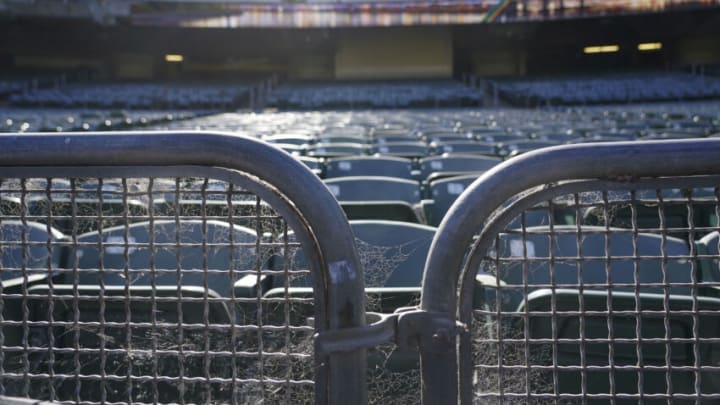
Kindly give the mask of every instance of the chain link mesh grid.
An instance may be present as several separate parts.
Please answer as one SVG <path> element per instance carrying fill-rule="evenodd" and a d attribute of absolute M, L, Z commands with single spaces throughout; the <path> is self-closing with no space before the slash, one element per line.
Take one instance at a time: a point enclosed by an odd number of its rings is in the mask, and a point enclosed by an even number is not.
<path fill-rule="evenodd" d="M 310 272 L 278 259 L 301 246 L 288 238 L 289 224 L 271 205 L 243 188 L 224 181 L 204 178 L 146 178 L 8 178 L 0 180 L 0 240 L 2 289 L 0 293 L 0 395 L 78 403 L 312 403 L 314 396 L 312 295 L 294 296 L 289 280 Z M 275 287 L 276 294 L 266 294 L 269 286 Z"/>
<path fill-rule="evenodd" d="M 470 315 L 465 318 L 472 324 L 470 342 L 459 355 L 472 365 L 463 377 L 472 390 L 472 401 L 483 403 L 712 403 L 720 401 L 720 271 L 718 214 L 720 208 L 717 176 L 695 178 L 655 180 L 637 184 L 593 182 L 552 190 L 553 185 L 541 188 L 547 199 L 517 205 L 500 212 L 486 223 L 486 229 L 496 226 L 501 232 L 486 232 L 477 236 L 474 253 L 466 262 L 476 275 Z"/>

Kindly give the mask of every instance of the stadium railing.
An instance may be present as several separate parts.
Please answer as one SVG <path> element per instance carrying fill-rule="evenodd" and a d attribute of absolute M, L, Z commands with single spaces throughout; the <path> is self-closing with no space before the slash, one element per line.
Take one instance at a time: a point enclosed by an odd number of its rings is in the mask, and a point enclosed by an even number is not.
<path fill-rule="evenodd" d="M 313 349 L 313 334 L 365 325 L 362 273 L 350 228 L 340 207 L 323 183 L 302 163 L 260 141 L 232 135 L 212 133 L 94 133 L 83 135 L 63 133 L 55 135 L 9 135 L 0 137 L 1 194 L 15 199 L 16 204 L 3 206 L 2 221 L 17 225 L 2 235 L 1 248 L 20 260 L 3 260 L 1 272 L 13 276 L 14 283 L 3 279 L 0 354 L 0 395 L 73 402 L 255 402 L 263 399 L 272 402 L 364 402 L 365 356 L 363 349 L 321 354 Z M 288 279 L 310 273 L 315 293 L 301 299 L 284 292 L 271 297 L 236 297 L 233 286 L 245 276 L 261 277 L 267 257 L 292 250 L 303 250 L 306 265 L 301 269 L 284 267 L 275 273 Z M 312 304 L 312 312 L 306 317 L 290 317 L 293 306 Z M 49 236 L 40 240 L 29 232 L 37 221 Z M 74 223 L 60 239 L 53 225 Z M 136 199 L 146 202 L 147 210 L 133 210 Z M 187 208 L 185 199 L 197 198 L 198 206 Z M 295 235 L 292 243 L 285 237 L 290 231 Z M 40 199 L 48 204 L 29 204 Z"/>
<path fill-rule="evenodd" d="M 3 280 L 0 345 L 0 394 L 14 397 L 93 403 L 115 402 L 356 403 L 374 402 L 443 403 L 570 401 L 716 401 L 720 396 L 718 357 L 720 303 L 717 235 L 720 206 L 720 143 L 715 139 L 565 145 L 529 152 L 490 168 L 460 194 L 434 234 L 420 286 L 389 290 L 368 281 L 367 274 L 389 276 L 399 261 L 417 252 L 407 241 L 396 247 L 358 246 L 340 206 L 322 182 L 303 164 L 257 140 L 215 133 L 105 133 L 0 136 L 0 193 L 15 203 L 3 205 L 2 221 L 10 221 L 16 231 L 2 234 L 2 249 L 11 248 L 13 258 L 0 271 L 12 271 L 13 283 Z M 367 297 L 416 296 L 422 292 L 417 306 L 394 308 L 388 300 L 366 306 Z M 56 233 L 54 225 L 69 220 L 95 227 L 88 235 L 75 226 Z M 46 241 L 28 235 L 44 223 Z M 130 201 L 146 201 L 148 210 L 130 210 Z M 27 203 L 42 198 L 49 201 L 31 212 Z M 106 207 L 103 203 L 120 198 L 127 208 Z M 294 287 L 309 275 L 312 289 Z M 654 211 L 657 221 L 642 222 Z M 688 220 L 674 221 L 679 211 Z M 69 204 L 51 204 L 62 197 Z M 629 220 L 613 221 L 616 214 Z"/>

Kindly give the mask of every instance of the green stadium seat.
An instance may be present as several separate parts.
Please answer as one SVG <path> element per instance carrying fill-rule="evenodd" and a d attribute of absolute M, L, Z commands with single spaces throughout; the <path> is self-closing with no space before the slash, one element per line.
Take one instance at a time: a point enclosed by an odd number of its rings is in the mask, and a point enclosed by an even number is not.
<path fill-rule="evenodd" d="M 579 367 L 605 367 L 585 372 L 587 394 L 608 394 L 610 377 L 615 380 L 615 393 L 638 394 L 638 370 L 622 370 L 638 364 L 638 348 L 642 354 L 642 363 L 649 368 L 643 371 L 643 394 L 663 394 L 667 392 L 666 373 L 661 367 L 666 366 L 666 343 L 660 340 L 668 336 L 679 341 L 670 342 L 672 366 L 691 367 L 695 364 L 693 343 L 678 340 L 693 338 L 693 317 L 675 311 L 720 311 L 720 301 L 701 288 L 694 290 L 691 286 L 693 267 L 688 244 L 682 239 L 642 233 L 637 235 L 637 283 L 633 263 L 633 234 L 619 229 L 583 226 L 581 236 L 576 235 L 577 226 L 555 226 L 551 237 L 549 227 L 529 227 L 523 239 L 521 234 L 500 234 L 497 248 L 498 257 L 503 258 L 495 274 L 479 273 L 476 279 L 475 306 L 500 314 L 506 336 L 523 336 L 531 340 L 530 349 L 533 353 L 555 352 L 556 363 L 547 356 L 546 363 L 537 363 L 542 358 L 534 356 L 533 365 L 541 366 L 558 365 L 558 392 L 581 395 L 583 374 Z M 687 370 L 672 370 L 672 392 L 690 394 L 695 392 L 695 373 Z M 718 339 L 720 331 L 714 315 L 704 315 L 700 312 L 699 319 L 699 339 Z M 710 341 L 697 343 L 702 357 L 701 364 L 709 365 L 714 362 L 717 343 Z M 720 380 L 713 370 L 702 375 L 702 393 L 715 393 Z M 608 304 L 615 314 L 611 319 L 613 344 L 608 340 Z M 658 311 L 659 316 L 635 314 L 638 305 L 644 311 Z M 578 242 L 582 248 L 582 278 L 578 261 Z M 642 331 L 641 338 L 649 340 L 640 344 L 629 339 L 637 339 L 637 329 Z M 616 367 L 612 372 L 608 370 L 611 358 Z M 550 252 L 550 238 L 554 239 L 554 252 Z M 669 284 L 667 292 L 663 286 L 664 276 Z M 526 327 L 521 314 L 528 314 Z M 560 340 L 553 350 L 551 340 Z M 532 339 L 546 339 L 546 342 L 532 342 Z M 581 324 L 585 341 L 581 344 Z M 611 344 L 613 348 L 613 355 L 608 351 Z M 592 314 L 580 316 L 583 311 Z M 486 315 L 495 320 L 496 315 Z"/>
<path fill-rule="evenodd" d="M 222 346 L 228 330 L 222 329 L 238 321 L 231 315 L 236 313 L 228 302 L 233 294 L 233 282 L 257 266 L 257 256 L 255 231 L 219 221 L 186 220 L 177 224 L 173 221 L 157 221 L 120 226 L 80 235 L 71 250 L 64 275 L 52 284 L 37 284 L 28 289 L 35 298 L 31 309 L 34 321 L 65 322 L 65 326 L 57 327 L 51 337 L 44 326 L 36 327 L 35 335 L 44 343 L 60 350 L 78 347 L 85 349 L 75 357 L 72 350 L 54 354 L 54 372 L 93 374 L 105 373 L 123 375 L 131 365 L 135 373 L 142 369 L 149 374 L 156 367 L 166 375 L 178 376 L 181 368 L 177 355 L 160 355 L 154 364 L 152 358 L 130 360 L 125 351 L 107 353 L 104 368 L 97 361 L 96 349 L 125 349 L 128 341 L 141 342 L 156 341 L 159 349 L 171 349 L 182 343 L 189 350 L 202 350 L 205 339 L 209 339 L 211 349 Z M 126 382 L 112 380 L 105 383 L 107 400 L 116 401 L 129 398 L 121 389 Z M 191 357 L 184 360 L 184 376 L 198 377 L 203 375 L 203 361 Z M 84 400 L 99 400 L 103 394 L 97 384 L 82 384 L 81 393 Z M 158 387 L 163 402 L 179 394 L 177 385 L 161 381 Z M 59 383 L 56 389 L 60 398 L 75 398 L 77 386 L 73 382 Z M 47 354 L 41 353 L 33 360 L 38 372 L 47 372 Z M 73 329 L 72 323 L 77 316 L 82 324 L 99 323 L 98 328 Z M 210 325 L 214 327 L 206 331 L 184 328 L 181 324 Z M 158 334 L 153 328 L 144 325 L 162 324 L 163 333 Z M 212 362 L 211 368 L 222 367 L 223 360 Z"/>
<path fill-rule="evenodd" d="M 420 201 L 420 187 L 418 183 L 410 180 L 385 177 L 367 176 L 355 176 L 329 179 L 324 182 L 344 209 L 349 219 L 377 219 L 396 220 L 410 222 L 422 222 L 422 217 L 418 213 Z"/>
<path fill-rule="evenodd" d="M 424 180 L 432 180 L 450 175 L 455 176 L 462 174 L 477 173 L 481 173 L 487 171 L 501 162 L 497 157 L 493 157 L 465 154 L 445 154 L 438 156 L 428 157 L 420 160 L 419 164 L 420 170 L 420 177 Z"/>
<path fill-rule="evenodd" d="M 384 176 L 412 180 L 412 161 L 404 158 L 388 156 L 356 156 L 351 157 L 328 159 L 325 164 L 326 168 L 326 178 L 330 178 L 356 176 Z"/>

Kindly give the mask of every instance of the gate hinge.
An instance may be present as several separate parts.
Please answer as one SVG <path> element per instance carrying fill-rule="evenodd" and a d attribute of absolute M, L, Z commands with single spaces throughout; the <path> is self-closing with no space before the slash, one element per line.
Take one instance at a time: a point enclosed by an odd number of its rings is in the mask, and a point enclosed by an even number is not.
<path fill-rule="evenodd" d="M 428 312 L 415 307 L 398 309 L 394 314 L 367 313 L 368 320 L 372 322 L 366 326 L 328 331 L 319 332 L 314 335 L 314 345 L 316 354 L 322 356 L 337 352 L 343 352 L 376 347 L 384 343 L 393 342 L 401 349 L 408 350 L 415 350 L 420 347 L 431 352 L 443 352 L 454 349 L 457 336 L 468 331 L 464 324 L 457 322 L 446 313 L 434 312 Z"/>

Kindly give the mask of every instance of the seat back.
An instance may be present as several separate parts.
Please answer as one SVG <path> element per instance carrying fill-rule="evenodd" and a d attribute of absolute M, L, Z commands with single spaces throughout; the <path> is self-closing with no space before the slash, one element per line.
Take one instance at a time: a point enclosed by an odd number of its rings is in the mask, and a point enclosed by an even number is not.
<path fill-rule="evenodd" d="M 413 204 L 420 202 L 420 189 L 419 184 L 415 181 L 397 178 L 392 178 L 372 176 L 355 176 L 351 177 L 337 178 L 325 180 L 325 183 L 338 201 L 401 201 Z"/>
<path fill-rule="evenodd" d="M 79 284 L 98 285 L 101 278 L 105 285 L 126 286 L 145 285 L 206 287 L 222 296 L 229 297 L 233 281 L 230 277 L 230 271 L 255 267 L 257 256 L 255 249 L 256 234 L 253 230 L 224 222 L 212 220 L 186 220 L 179 223 L 169 220 L 133 224 L 126 227 L 115 227 L 98 232 L 91 232 L 78 237 L 79 246 L 74 253 L 78 256 Z M 101 248 L 104 255 L 99 254 Z"/>
<path fill-rule="evenodd" d="M 463 155 L 452 155 L 445 155 L 425 158 L 420 160 L 420 170 L 422 179 L 427 179 L 434 173 L 453 172 L 451 173 L 466 172 L 485 172 L 501 162 L 499 158 L 481 156 Z"/>
<path fill-rule="evenodd" d="M 688 260 L 689 248 L 686 242 L 680 239 L 656 235 L 648 234 L 633 234 L 614 229 L 607 233 L 604 227 L 581 227 L 581 238 L 574 233 L 577 227 L 572 225 L 556 225 L 551 235 L 548 227 L 526 227 L 526 233 L 500 234 L 497 250 L 499 257 L 529 260 L 499 267 L 497 276 L 509 285 L 524 285 L 525 276 L 529 286 L 553 284 L 559 288 L 576 288 L 581 284 L 586 287 L 599 288 L 604 286 L 614 291 L 632 291 L 635 284 L 639 285 L 642 293 L 663 293 L 663 271 L 667 272 L 667 279 L 672 285 L 668 291 L 672 294 L 690 294 L 690 287 L 685 285 L 691 282 L 692 265 Z M 633 257 L 635 247 L 638 255 L 649 258 L 639 262 L 635 269 Z M 579 257 L 580 248 L 585 259 L 580 267 L 577 260 L 573 262 L 572 258 Z M 600 260 L 609 256 L 617 259 L 607 262 Z M 552 267 L 549 258 L 558 258 Z M 668 259 L 663 267 L 663 252 Z M 532 259 L 537 259 L 538 263 L 533 263 Z M 654 286 L 642 286 L 649 283 Z"/>
<path fill-rule="evenodd" d="M 364 157 L 353 157 L 329 159 L 326 163 L 326 178 L 330 178 L 354 176 L 378 176 L 391 177 L 405 179 L 411 179 L 412 162 L 408 159 L 386 156 L 368 156 Z"/>

